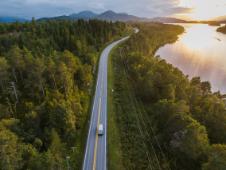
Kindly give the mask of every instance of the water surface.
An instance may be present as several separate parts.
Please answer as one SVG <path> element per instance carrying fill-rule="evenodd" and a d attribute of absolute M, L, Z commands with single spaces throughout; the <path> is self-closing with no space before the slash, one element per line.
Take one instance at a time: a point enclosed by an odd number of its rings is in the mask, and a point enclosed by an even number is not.
<path fill-rule="evenodd" d="M 211 82 L 212 87 L 212 91 L 219 91 L 222 93 L 226 93 L 226 34 L 216 32 L 217 27 L 211 26 L 204 24 L 181 24 L 185 29 L 185 33 L 181 35 L 176 43 L 166 45 L 157 51 L 156 55 L 159 55 L 169 63 L 170 63 L 182 70 L 184 74 L 189 75 L 190 78 L 196 76 L 200 76 L 203 81 L 207 81 Z"/>

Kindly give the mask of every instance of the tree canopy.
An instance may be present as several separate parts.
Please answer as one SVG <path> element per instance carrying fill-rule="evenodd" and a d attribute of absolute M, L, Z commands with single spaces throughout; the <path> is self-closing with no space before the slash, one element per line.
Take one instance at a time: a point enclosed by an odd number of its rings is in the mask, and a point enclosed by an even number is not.
<path fill-rule="evenodd" d="M 94 20 L 86 21 L 82 20 L 74 21 L 54 21 L 38 22 L 32 19 L 32 22 L 22 23 L 0 24 L 0 131 L 0 169 L 8 170 L 21 169 L 66 169 L 67 156 L 73 155 L 72 162 L 68 162 L 73 169 L 80 169 L 83 151 L 82 144 L 86 135 L 86 126 L 94 81 L 97 68 L 97 61 L 102 48 L 109 42 L 121 36 L 127 32 L 127 27 L 124 23 L 114 22 L 116 23 Z M 72 152 L 72 148 L 76 148 L 76 152 Z"/>

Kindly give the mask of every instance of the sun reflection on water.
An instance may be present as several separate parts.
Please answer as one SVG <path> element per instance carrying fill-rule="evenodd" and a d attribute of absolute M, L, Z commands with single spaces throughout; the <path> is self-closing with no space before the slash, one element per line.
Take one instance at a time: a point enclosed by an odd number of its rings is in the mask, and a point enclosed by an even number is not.
<path fill-rule="evenodd" d="M 186 36 L 182 36 L 181 40 L 180 38 L 181 43 L 186 44 L 187 48 L 190 48 L 192 50 L 196 50 L 201 51 L 208 48 L 212 46 L 211 40 L 212 42 L 213 38 L 214 35 L 213 32 L 211 29 L 205 29 L 206 26 L 204 25 L 194 25 L 194 26 L 187 28 L 186 33 L 187 31 L 187 35 Z"/>
<path fill-rule="evenodd" d="M 214 92 L 219 90 L 223 93 L 226 93 L 226 35 L 216 32 L 216 27 L 212 27 L 207 25 L 201 24 L 184 24 L 183 26 L 185 27 L 186 33 L 180 36 L 179 40 L 176 43 L 167 45 L 163 47 L 158 51 L 157 50 L 157 55 L 159 55 L 168 62 L 172 64 L 182 70 L 186 74 L 190 76 L 188 77 L 200 76 L 202 80 L 209 81 L 211 82 Z"/>

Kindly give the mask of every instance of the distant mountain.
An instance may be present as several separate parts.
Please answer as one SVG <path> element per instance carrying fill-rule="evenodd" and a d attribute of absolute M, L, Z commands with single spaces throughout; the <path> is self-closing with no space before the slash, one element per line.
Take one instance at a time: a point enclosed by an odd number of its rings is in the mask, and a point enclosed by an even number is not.
<path fill-rule="evenodd" d="M 2 18 L 0 15 L 0 23 L 7 23 L 20 22 L 24 22 L 29 21 L 23 18 L 11 17 L 2 16 Z"/>
<path fill-rule="evenodd" d="M 187 23 L 188 21 L 180 19 L 168 17 L 155 17 L 157 18 L 153 18 L 149 21 L 155 22 L 168 23 Z"/>
<path fill-rule="evenodd" d="M 49 18 L 43 18 L 39 19 L 39 21 L 46 20 L 71 20 L 84 19 L 86 20 L 91 19 L 95 19 L 111 21 L 121 21 L 125 22 L 130 21 L 143 21 L 152 22 L 171 23 L 186 23 L 187 21 L 179 19 L 167 17 L 159 17 L 150 19 L 146 18 L 139 17 L 125 13 L 117 13 L 113 11 L 109 10 L 100 14 L 97 14 L 90 11 L 83 11 L 79 13 L 72 14 L 68 16 L 66 16 L 66 15 Z"/>
<path fill-rule="evenodd" d="M 125 21 L 123 22 L 130 21 L 142 21 L 149 20 L 146 18 L 142 18 L 135 16 L 124 13 L 117 13 L 113 11 L 107 11 L 103 13 L 99 14 L 94 13 L 90 11 L 83 11 L 79 13 L 72 14 L 68 16 L 62 15 L 64 16 L 60 16 L 49 18 L 43 18 L 39 19 L 39 21 L 48 20 L 69 20 L 86 19 L 84 20 L 91 19 L 107 20 L 110 21 Z"/>
<path fill-rule="evenodd" d="M 95 13 L 91 11 L 82 11 L 82 12 L 75 14 L 77 13 L 69 15 L 70 18 L 75 19 L 90 19 L 95 18 L 98 14 Z"/>
<path fill-rule="evenodd" d="M 113 11 L 109 11 L 111 10 L 107 11 L 97 16 L 97 19 L 105 20 L 116 21 L 144 21 L 149 19 L 146 18 L 141 18 L 136 16 L 130 15 L 126 13 L 117 13 Z"/>
<path fill-rule="evenodd" d="M 42 18 L 38 19 L 38 21 L 53 20 L 75 20 L 82 19 L 86 20 L 95 18 L 98 14 L 96 14 L 90 11 L 83 11 L 81 12 L 72 14 L 68 16 L 66 15 L 59 16 L 46 18 Z"/>

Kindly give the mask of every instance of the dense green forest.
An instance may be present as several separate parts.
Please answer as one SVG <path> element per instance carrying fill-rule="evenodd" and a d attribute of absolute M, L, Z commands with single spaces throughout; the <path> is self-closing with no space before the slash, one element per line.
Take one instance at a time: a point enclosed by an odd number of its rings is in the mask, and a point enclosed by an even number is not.
<path fill-rule="evenodd" d="M 113 143 L 109 143 L 109 155 L 113 154 L 109 161 L 110 169 L 128 169 L 173 170 L 226 170 L 226 104 L 222 96 L 219 92 L 215 93 L 211 93 L 211 86 L 209 82 L 202 82 L 199 77 L 195 77 L 190 80 L 181 71 L 169 64 L 158 56 L 155 56 L 155 51 L 162 45 L 176 41 L 179 34 L 183 33 L 183 28 L 179 26 L 149 23 L 133 25 L 140 29 L 140 32 L 131 36 L 129 40 L 114 51 L 112 55 L 112 67 L 110 73 L 112 72 L 112 87 L 115 91 L 109 94 L 113 101 L 109 116 L 115 117 L 112 121 L 115 125 L 115 133 L 108 134 L 118 140 Z M 116 147 L 112 151 L 111 147 Z"/>
<path fill-rule="evenodd" d="M 86 124 L 89 117 L 89 109 L 99 54 L 102 48 L 111 41 L 120 37 L 126 33 L 127 27 L 124 23 L 115 22 L 115 23 L 94 20 L 86 21 L 81 20 L 75 21 L 58 21 L 38 22 L 32 19 L 32 22 L 26 23 L 0 24 L 0 169 L 7 170 L 35 169 L 40 170 L 50 169 L 54 170 L 70 168 L 75 169 L 79 169 L 83 159 L 83 152 L 86 136 L 87 125 Z"/>
<path fill-rule="evenodd" d="M 225 26 L 220 27 L 216 30 L 219 32 L 226 34 L 226 24 Z"/>

